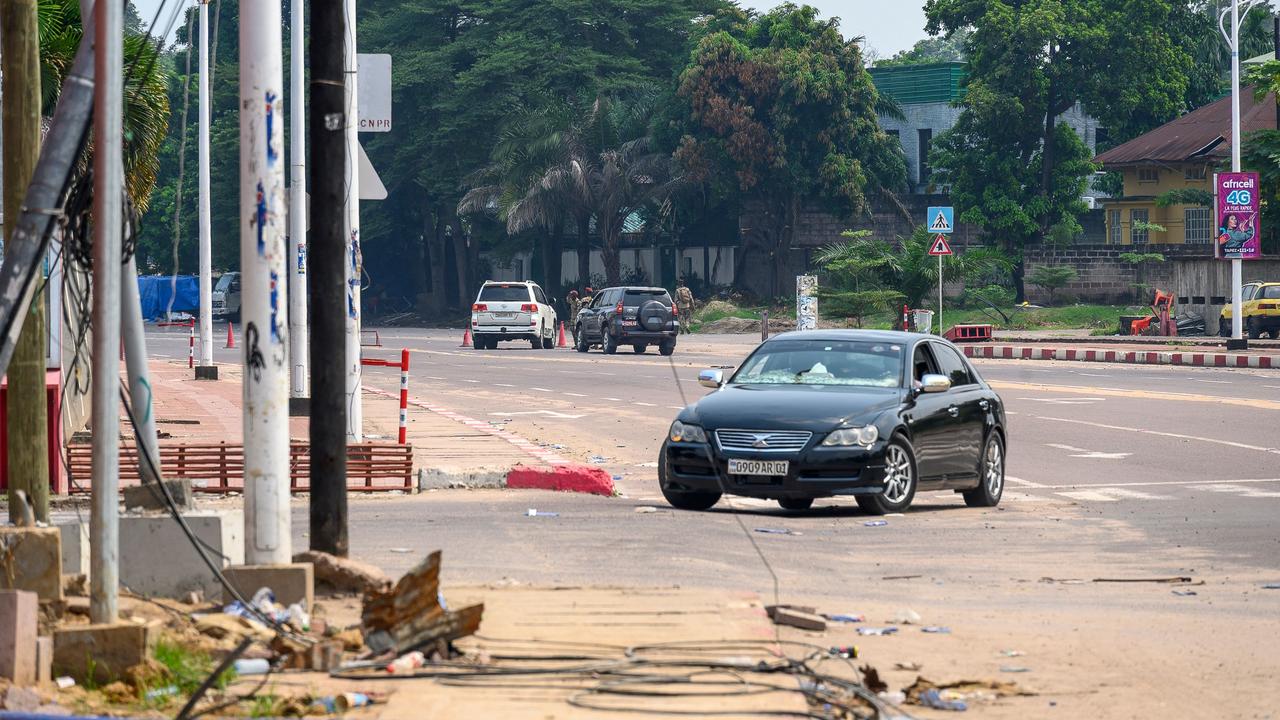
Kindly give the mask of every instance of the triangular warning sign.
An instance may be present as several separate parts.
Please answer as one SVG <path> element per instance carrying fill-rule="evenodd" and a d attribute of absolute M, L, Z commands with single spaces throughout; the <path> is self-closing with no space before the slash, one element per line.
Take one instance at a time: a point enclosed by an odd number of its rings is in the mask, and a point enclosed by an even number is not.
<path fill-rule="evenodd" d="M 946 240 L 945 235 L 938 235 L 936 238 L 929 251 L 929 255 L 933 256 L 952 255 L 953 252 Z"/>
<path fill-rule="evenodd" d="M 932 232 L 949 232 L 951 227 L 944 213 L 939 211 L 935 218 L 930 225 L 929 230 Z"/>

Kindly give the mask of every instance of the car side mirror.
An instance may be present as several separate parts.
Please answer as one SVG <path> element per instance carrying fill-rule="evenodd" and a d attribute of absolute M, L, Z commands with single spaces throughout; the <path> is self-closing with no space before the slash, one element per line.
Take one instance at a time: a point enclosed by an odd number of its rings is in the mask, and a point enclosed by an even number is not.
<path fill-rule="evenodd" d="M 718 389 L 724 385 L 724 375 L 722 370 L 716 369 L 708 369 L 700 371 L 698 379 L 699 384 L 710 389 Z"/>
<path fill-rule="evenodd" d="M 926 374 L 922 377 L 921 384 L 921 393 L 939 393 L 948 391 L 952 385 L 951 381 L 947 376 L 939 374 Z"/>

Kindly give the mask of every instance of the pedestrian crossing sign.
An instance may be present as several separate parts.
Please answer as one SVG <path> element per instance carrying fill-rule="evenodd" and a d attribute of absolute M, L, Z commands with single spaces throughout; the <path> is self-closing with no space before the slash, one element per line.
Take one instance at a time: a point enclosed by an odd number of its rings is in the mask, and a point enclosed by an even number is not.
<path fill-rule="evenodd" d="M 928 208 L 926 217 L 929 232 L 937 234 L 949 234 L 953 232 L 954 226 L 954 207 L 933 206 Z"/>
<path fill-rule="evenodd" d="M 952 255 L 953 253 L 944 235 L 936 235 L 935 240 L 929 251 L 929 255 L 934 256 L 941 256 Z"/>

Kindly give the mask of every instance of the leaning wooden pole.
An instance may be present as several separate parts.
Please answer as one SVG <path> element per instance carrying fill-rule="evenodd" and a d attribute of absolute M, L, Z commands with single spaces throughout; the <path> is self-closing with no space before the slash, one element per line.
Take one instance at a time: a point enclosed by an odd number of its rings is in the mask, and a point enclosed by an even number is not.
<path fill-rule="evenodd" d="M 6 252 L 11 251 L 15 242 L 39 243 L 39 238 L 11 238 L 39 157 L 41 104 L 37 1 L 33 0 L 0 0 L 0 65 L 3 75 L 3 181 Z M 37 519 L 46 522 L 49 518 L 49 474 L 46 393 L 45 389 L 47 330 L 43 283 L 41 279 L 37 284 L 8 369 L 7 410 L 7 470 L 10 516 L 11 521 L 16 507 L 13 497 L 18 490 L 25 490 L 31 499 Z"/>

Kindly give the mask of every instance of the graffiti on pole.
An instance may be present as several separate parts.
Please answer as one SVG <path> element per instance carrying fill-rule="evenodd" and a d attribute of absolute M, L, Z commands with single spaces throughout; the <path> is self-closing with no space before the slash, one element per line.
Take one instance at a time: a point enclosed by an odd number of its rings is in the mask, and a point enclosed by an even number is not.
<path fill-rule="evenodd" d="M 817 328 L 818 306 L 817 289 L 818 285 L 816 276 L 806 275 L 796 277 L 796 330 L 812 330 Z"/>

